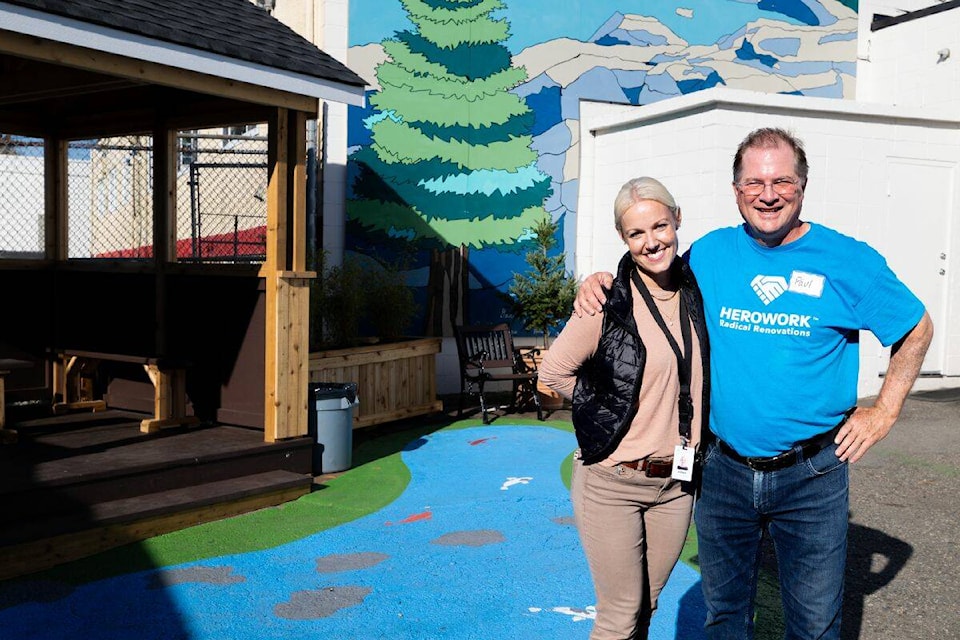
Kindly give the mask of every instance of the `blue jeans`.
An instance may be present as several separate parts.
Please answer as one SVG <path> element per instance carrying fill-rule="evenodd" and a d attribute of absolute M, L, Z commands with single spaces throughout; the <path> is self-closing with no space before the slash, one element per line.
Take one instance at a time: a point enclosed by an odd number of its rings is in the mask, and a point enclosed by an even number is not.
<path fill-rule="evenodd" d="M 706 635 L 713 640 L 741 640 L 754 638 L 754 602 L 756 594 L 761 535 L 765 527 L 773 541 L 777 558 L 787 640 L 839 639 L 848 522 L 849 480 L 847 464 L 836 458 L 836 444 L 828 446 L 812 457 L 777 471 L 758 472 L 725 455 L 715 443 L 708 448 L 703 467 L 702 492 L 695 508 L 702 586 L 707 610 Z"/>

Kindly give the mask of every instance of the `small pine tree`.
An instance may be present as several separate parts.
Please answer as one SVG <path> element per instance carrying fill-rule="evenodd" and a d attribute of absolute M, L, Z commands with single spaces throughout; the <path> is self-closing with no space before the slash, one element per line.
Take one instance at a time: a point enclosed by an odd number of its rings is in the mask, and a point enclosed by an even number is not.
<path fill-rule="evenodd" d="M 521 319 L 526 329 L 542 335 L 542 347 L 547 349 L 550 330 L 562 324 L 570 315 L 577 290 L 577 281 L 565 268 L 566 254 L 562 252 L 551 256 L 549 251 L 556 246 L 556 235 L 559 225 L 546 216 L 533 227 L 535 248 L 526 254 L 526 260 L 530 268 L 526 273 L 516 273 L 509 291 L 511 298 L 510 305 L 514 316 Z"/>

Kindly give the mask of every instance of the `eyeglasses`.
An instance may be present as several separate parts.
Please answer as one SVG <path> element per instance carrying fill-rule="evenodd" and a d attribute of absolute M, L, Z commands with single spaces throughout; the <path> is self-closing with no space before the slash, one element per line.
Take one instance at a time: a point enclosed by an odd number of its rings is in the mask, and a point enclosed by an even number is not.
<path fill-rule="evenodd" d="M 777 195 L 784 197 L 793 197 L 800 187 L 798 181 L 788 178 L 779 178 L 770 183 L 773 190 Z M 745 196 L 753 198 L 760 196 L 766 188 L 767 183 L 761 181 L 753 180 L 736 184 L 738 188 Z"/>

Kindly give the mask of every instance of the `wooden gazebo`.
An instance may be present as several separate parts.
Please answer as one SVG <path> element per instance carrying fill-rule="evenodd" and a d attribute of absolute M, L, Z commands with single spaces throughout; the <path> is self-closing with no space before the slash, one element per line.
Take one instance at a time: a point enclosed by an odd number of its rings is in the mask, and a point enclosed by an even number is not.
<path fill-rule="evenodd" d="M 318 117 L 320 100 L 362 105 L 365 83 L 359 76 L 247 0 L 152 0 L 148 3 L 119 0 L 0 0 L 0 135 L 42 140 L 43 188 L 41 251 L 29 256 L 0 256 L 0 287 L 4 301 L 0 317 L 0 357 L 31 365 L 7 372 L 7 394 L 42 388 L 53 403 L 68 408 L 103 399 L 71 397 L 66 370 L 82 361 L 111 366 L 106 404 L 147 411 L 140 430 L 147 432 L 194 421 L 235 425 L 264 431 L 261 442 L 278 443 L 308 434 L 308 286 L 306 227 L 306 132 L 309 121 Z M 262 262 L 221 264 L 179 261 L 176 252 L 178 131 L 228 127 L 237 123 L 266 123 L 268 141 L 266 246 Z M 74 258 L 69 255 L 68 157 L 70 142 L 123 135 L 142 135 L 152 140 L 152 255 L 147 258 Z"/>
<path fill-rule="evenodd" d="M 120 0 L 18 0 L 0 3 L 0 133 L 43 138 L 45 163 L 44 256 L 39 260 L 0 260 L 0 276 L 8 303 L 2 327 L 3 341 L 31 353 L 55 350 L 203 364 L 212 356 L 231 357 L 240 353 L 198 353 L 211 337 L 249 329 L 226 321 L 237 314 L 232 302 L 250 308 L 250 296 L 238 295 L 255 280 L 263 292 L 263 397 L 262 424 L 267 442 L 306 433 L 307 348 L 306 197 L 306 122 L 318 116 L 318 99 L 362 103 L 364 80 L 246 0 L 214 0 L 198 4 L 179 0 L 127 3 Z M 269 166 L 265 260 L 251 277 L 249 266 L 178 265 L 174 249 L 177 132 L 223 126 L 239 122 L 268 122 Z M 143 133 L 153 136 L 153 260 L 80 261 L 67 259 L 66 141 Z M 251 412 L 248 408 L 221 405 L 207 409 L 221 414 Z M 230 402 L 229 380 L 221 380 L 223 401 Z M 252 279 L 244 284 L 224 285 L 246 275 Z"/>

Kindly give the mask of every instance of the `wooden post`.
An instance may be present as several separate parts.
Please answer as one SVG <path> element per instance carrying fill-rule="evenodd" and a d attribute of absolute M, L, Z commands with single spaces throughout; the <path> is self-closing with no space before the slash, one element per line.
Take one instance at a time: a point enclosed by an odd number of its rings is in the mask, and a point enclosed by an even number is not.
<path fill-rule="evenodd" d="M 277 318 L 278 330 L 275 349 L 278 370 L 276 392 L 277 400 L 275 438 L 280 439 L 307 434 L 309 375 L 309 325 L 307 321 L 309 298 L 309 284 L 315 274 L 311 272 L 279 272 L 276 281 Z"/>
<path fill-rule="evenodd" d="M 56 137 L 46 137 L 45 141 L 44 160 L 45 199 L 44 208 L 44 252 L 47 259 L 62 261 L 68 258 L 68 236 L 67 209 L 68 143 Z"/>
<path fill-rule="evenodd" d="M 264 422 L 266 442 L 307 434 L 307 396 L 309 381 L 309 281 L 315 274 L 306 271 L 306 114 L 278 108 L 269 123 L 269 179 L 267 193 L 267 256 L 260 273 L 266 279 L 265 400 Z"/>
<path fill-rule="evenodd" d="M 155 273 L 155 355 L 167 356 L 167 263 L 176 260 L 176 134 L 164 121 L 159 121 L 153 129 L 153 255 Z"/>
<path fill-rule="evenodd" d="M 279 369 L 277 344 L 278 336 L 278 273 L 286 262 L 286 240 L 287 174 L 286 167 L 288 151 L 286 109 L 278 108 L 272 113 L 268 123 L 268 167 L 266 245 L 265 258 L 259 274 L 266 280 L 265 297 L 264 418 L 264 440 L 271 443 L 278 439 L 278 431 L 280 398 L 278 397 Z"/>
<path fill-rule="evenodd" d="M 290 231 L 289 268 L 295 272 L 303 272 L 307 267 L 307 235 L 306 202 L 307 176 L 306 132 L 307 114 L 300 111 L 288 111 L 289 116 L 288 135 L 288 161 L 287 166 L 288 176 L 287 180 L 288 186 L 287 195 L 288 227 Z"/>

